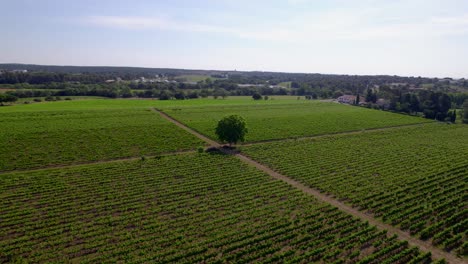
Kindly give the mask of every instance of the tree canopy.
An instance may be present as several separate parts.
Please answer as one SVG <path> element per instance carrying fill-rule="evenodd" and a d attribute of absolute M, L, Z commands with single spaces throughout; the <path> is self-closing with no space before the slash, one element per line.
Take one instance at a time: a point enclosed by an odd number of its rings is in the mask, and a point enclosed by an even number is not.
<path fill-rule="evenodd" d="M 242 143 L 245 139 L 245 135 L 248 131 L 245 120 L 241 116 L 235 115 L 231 115 L 225 117 L 219 121 L 215 131 L 220 141 L 229 143 L 229 145 L 235 144 L 240 141 Z"/>
<path fill-rule="evenodd" d="M 254 93 L 252 96 L 253 99 L 256 100 L 261 100 L 262 98 L 262 96 L 258 93 Z"/>
<path fill-rule="evenodd" d="M 0 105 L 3 105 L 3 102 L 15 102 L 17 99 L 18 98 L 14 96 L 9 94 L 1 94 L 0 92 Z"/>
<path fill-rule="evenodd" d="M 463 104 L 463 115 L 462 122 L 466 124 L 468 124 L 468 99 L 466 99 Z"/>

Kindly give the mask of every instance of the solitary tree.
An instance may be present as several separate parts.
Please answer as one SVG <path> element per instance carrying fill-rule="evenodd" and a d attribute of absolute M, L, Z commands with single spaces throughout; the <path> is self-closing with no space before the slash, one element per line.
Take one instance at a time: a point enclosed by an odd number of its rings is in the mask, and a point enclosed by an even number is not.
<path fill-rule="evenodd" d="M 463 109 L 462 122 L 466 124 L 468 124 L 468 99 L 465 99 L 463 105 Z"/>
<path fill-rule="evenodd" d="M 360 100 L 360 96 L 358 93 L 357 96 L 355 100 L 355 104 L 358 105 L 359 105 Z"/>
<path fill-rule="evenodd" d="M 230 146 L 239 142 L 243 142 L 246 133 L 248 132 L 245 121 L 241 116 L 235 115 L 231 115 L 225 117 L 219 121 L 215 131 L 220 141 L 224 142 L 228 142 Z"/>
<path fill-rule="evenodd" d="M 258 93 L 254 93 L 252 96 L 253 99 L 256 100 L 261 100 L 262 98 L 262 96 Z"/>
<path fill-rule="evenodd" d="M 448 117 L 450 122 L 455 123 L 457 114 L 457 111 L 455 110 L 451 111 L 448 112 Z"/>
<path fill-rule="evenodd" d="M 368 87 L 367 91 L 366 98 L 365 97 L 366 102 L 371 102 L 375 103 L 373 99 L 373 93 L 372 89 L 369 89 Z"/>

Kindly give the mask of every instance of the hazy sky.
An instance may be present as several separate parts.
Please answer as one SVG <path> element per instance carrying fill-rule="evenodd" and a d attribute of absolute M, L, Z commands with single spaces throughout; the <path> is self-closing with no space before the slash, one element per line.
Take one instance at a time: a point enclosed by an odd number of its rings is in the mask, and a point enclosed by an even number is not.
<path fill-rule="evenodd" d="M 281 1 L 267 0 L 166 0 L 135 0 L 131 1 L 105 0 L 0 0 L 0 62 L 66 65 L 97 65 L 159 67 L 201 69 L 285 71 L 290 72 L 362 74 L 394 74 L 407 76 L 468 77 L 468 0 L 285 0 Z"/>

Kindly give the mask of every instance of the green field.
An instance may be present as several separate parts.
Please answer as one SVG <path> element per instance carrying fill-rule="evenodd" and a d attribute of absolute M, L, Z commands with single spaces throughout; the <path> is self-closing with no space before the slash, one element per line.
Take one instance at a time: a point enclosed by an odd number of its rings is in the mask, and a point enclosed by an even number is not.
<path fill-rule="evenodd" d="M 393 263 L 398 260 L 407 263 L 430 263 L 430 255 L 408 246 L 407 242 L 390 237 L 365 223 L 324 204 L 279 181 L 273 179 L 229 156 L 204 154 L 186 154 L 139 161 L 114 162 L 24 173 L 3 174 L 0 178 L 0 262 L 19 262 L 24 261 L 32 263 L 53 262 L 106 263 L 124 262 L 175 263 L 242 263 L 246 262 L 281 263 L 308 263 L 313 262 L 332 263 Z"/>
<path fill-rule="evenodd" d="M 194 129 L 214 139 L 216 138 L 214 131 L 218 120 L 227 115 L 238 114 L 245 118 L 249 131 L 246 137 L 246 141 L 261 141 L 275 139 L 300 137 L 358 130 L 429 122 L 430 120 L 417 117 L 395 114 L 387 112 L 326 102 L 301 100 L 280 102 L 278 99 L 275 104 L 230 105 L 220 106 L 206 106 L 185 108 L 175 107 L 161 107 L 166 113 Z"/>
<path fill-rule="evenodd" d="M 219 99 L 208 98 L 191 100 L 90 99 L 22 104 L 0 108 L 0 263 L 14 262 L 42 263 L 46 262 L 113 263 L 118 262 L 153 263 L 431 263 L 431 254 L 409 246 L 407 241 L 401 240 L 327 204 L 320 202 L 296 188 L 274 178 L 230 155 L 195 153 L 196 148 L 208 145 L 160 116 L 153 108 L 162 110 L 181 122 L 214 139 L 214 129 L 218 120 L 229 114 L 237 114 L 246 118 L 248 129 L 247 140 L 254 144 L 238 147 L 242 153 L 287 176 L 361 210 L 379 220 L 393 225 L 452 254 L 466 257 L 468 245 L 466 237 L 468 213 L 466 205 L 468 173 L 468 126 L 439 123 L 422 118 L 332 103 L 287 96 L 257 101 L 248 96 Z M 398 229 L 387 227 L 391 233 Z M 179 153 L 188 150 L 192 153 Z"/>
<path fill-rule="evenodd" d="M 147 155 L 154 155 L 166 152 L 194 149 L 199 146 L 204 146 L 203 142 L 160 117 L 158 114 L 148 109 L 129 109 L 115 110 L 87 110 L 65 111 L 37 111 L 0 113 L 0 125 L 1 129 L 0 138 L 0 171 L 77 163 Z M 44 103 L 44 105 L 53 105 L 54 103 Z M 14 106 L 4 108 L 15 109 Z"/>
<path fill-rule="evenodd" d="M 282 82 L 277 85 L 284 87 L 285 88 L 286 88 L 290 89 L 291 87 L 291 83 L 293 82 L 289 81 L 287 82 Z"/>
<path fill-rule="evenodd" d="M 220 107 L 228 105 L 263 105 L 292 104 L 292 105 L 309 103 L 305 100 L 297 100 L 297 97 L 293 96 L 272 96 L 270 100 L 255 101 L 249 96 L 232 96 L 225 99 L 219 99 L 207 98 L 184 100 L 163 100 L 141 99 L 92 99 L 74 100 L 68 101 L 64 100 L 60 101 L 35 103 L 29 104 L 20 104 L 12 106 L 8 106 L 0 107 L 0 113 L 23 112 L 53 111 L 74 110 L 90 110 L 113 109 L 137 109 L 153 107 L 164 108 L 179 108 L 211 106 Z"/>
<path fill-rule="evenodd" d="M 277 100 L 256 102 L 246 97 L 234 97 L 226 100 L 205 99 L 176 101 L 176 100 L 161 101 L 157 100 L 120 100 L 102 99 L 44 102 L 25 105 L 17 105 L 0 107 L 0 149 L 0 171 L 34 168 L 56 165 L 63 165 L 131 157 L 139 157 L 143 155 L 155 155 L 165 152 L 194 149 L 205 144 L 199 140 L 160 117 L 157 113 L 150 111 L 151 107 L 165 107 L 190 108 L 194 106 L 207 105 L 217 106 L 222 105 L 274 105 L 289 101 L 292 105 L 302 103 L 287 97 L 282 100 Z"/>
<path fill-rule="evenodd" d="M 285 141 L 253 145 L 243 148 L 243 152 L 255 159 L 284 174 L 360 208 L 424 240 L 431 239 L 433 244 L 465 256 L 468 254 L 466 235 L 468 216 L 466 201 L 468 174 L 468 126 L 434 123 L 414 127 L 391 129 L 385 131 L 360 133 L 355 135 L 331 136 L 315 139 Z"/>
<path fill-rule="evenodd" d="M 176 76 L 175 79 L 186 80 L 184 81 L 191 82 L 195 82 L 204 81 L 207 79 L 216 80 L 221 78 L 210 77 L 212 76 L 206 75 L 179 75 L 181 76 Z"/>

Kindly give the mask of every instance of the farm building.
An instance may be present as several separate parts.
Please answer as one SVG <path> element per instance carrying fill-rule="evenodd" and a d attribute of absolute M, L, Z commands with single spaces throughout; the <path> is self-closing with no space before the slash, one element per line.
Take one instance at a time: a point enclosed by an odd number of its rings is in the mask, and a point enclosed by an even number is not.
<path fill-rule="evenodd" d="M 356 96 L 352 95 L 343 95 L 337 98 L 337 99 L 339 103 L 354 104 L 356 99 Z"/>

